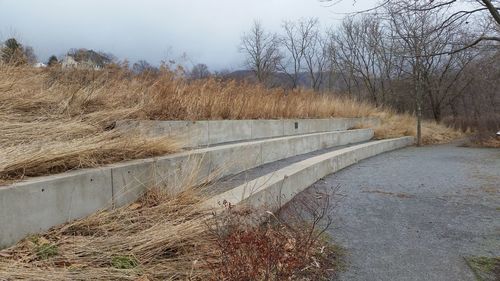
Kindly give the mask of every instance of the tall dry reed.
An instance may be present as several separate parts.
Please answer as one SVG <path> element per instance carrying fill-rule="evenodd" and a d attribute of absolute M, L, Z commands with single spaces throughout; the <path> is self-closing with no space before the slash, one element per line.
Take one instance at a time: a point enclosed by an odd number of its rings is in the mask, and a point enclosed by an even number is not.
<path fill-rule="evenodd" d="M 89 167 L 117 161 L 168 153 L 176 150 L 176 144 L 171 140 L 152 139 L 131 132 L 126 135 L 113 129 L 116 120 L 129 119 L 175 120 L 315 118 L 377 116 L 382 118 L 382 127 L 376 130 L 379 138 L 415 135 L 415 117 L 408 115 L 398 115 L 387 109 L 375 107 L 367 103 L 329 94 L 318 94 L 312 91 L 300 89 L 295 90 L 269 89 L 259 85 L 229 81 L 220 81 L 214 78 L 192 81 L 181 78 L 175 72 L 164 70 L 158 76 L 136 75 L 122 67 L 114 66 L 101 71 L 85 70 L 64 70 L 60 68 L 36 69 L 28 67 L 11 67 L 0 64 L 0 181 L 16 180 L 28 176 L 35 176 L 78 168 Z M 450 140 L 460 134 L 443 126 L 429 122 L 424 122 L 424 143 L 437 143 Z"/>

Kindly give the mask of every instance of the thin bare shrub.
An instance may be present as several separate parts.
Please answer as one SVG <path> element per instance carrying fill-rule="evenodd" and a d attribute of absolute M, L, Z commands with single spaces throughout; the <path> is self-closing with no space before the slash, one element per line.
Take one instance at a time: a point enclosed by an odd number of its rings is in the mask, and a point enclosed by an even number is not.
<path fill-rule="evenodd" d="M 468 141 L 466 142 L 465 146 L 481 147 L 500 148 L 500 137 L 496 137 L 496 133 L 500 131 L 500 114 L 491 114 L 473 118 L 467 119 L 458 117 L 456 118 L 445 118 L 444 121 L 447 125 L 453 127 L 458 130 L 466 132 L 470 132 L 470 136 Z"/>
<path fill-rule="evenodd" d="M 211 232 L 216 238 L 215 250 L 208 260 L 209 267 L 212 274 L 210 280 L 331 280 L 342 267 L 342 250 L 331 242 L 327 232 L 330 228 L 332 221 L 330 216 L 334 205 L 330 203 L 333 193 L 323 193 L 303 201 L 297 200 L 291 203 L 293 211 L 288 211 L 285 215 L 281 216 L 268 212 L 264 208 L 260 210 L 237 207 L 226 204 L 227 212 L 214 218 L 210 226 Z M 261 224 L 248 223 L 257 220 Z"/>

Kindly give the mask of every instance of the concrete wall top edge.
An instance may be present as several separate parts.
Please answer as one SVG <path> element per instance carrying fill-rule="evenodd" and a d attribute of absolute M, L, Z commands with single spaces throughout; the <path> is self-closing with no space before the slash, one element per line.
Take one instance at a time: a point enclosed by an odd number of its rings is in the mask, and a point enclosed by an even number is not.
<path fill-rule="evenodd" d="M 380 119 L 375 116 L 362 116 L 360 117 L 343 117 L 321 118 L 287 118 L 265 119 L 214 119 L 192 120 L 155 120 L 143 119 L 139 120 L 135 119 L 126 119 L 117 121 L 117 123 L 130 122 L 149 122 L 153 123 L 157 122 L 182 123 L 189 123 L 222 122 L 238 122 L 261 121 L 285 121 L 289 120 L 290 121 L 295 120 L 304 121 L 313 120 L 326 121 L 358 119 Z"/>
<path fill-rule="evenodd" d="M 86 175 L 90 173 L 106 173 L 110 171 L 112 167 L 111 165 L 107 165 L 101 167 L 80 169 L 76 170 L 68 171 L 62 173 L 44 176 L 36 177 L 31 177 L 19 182 L 16 182 L 10 185 L 0 186 L 0 191 L 6 189 L 25 186 L 35 184 L 43 184 L 44 182 L 48 182 L 62 180 L 66 180 L 72 178 L 80 177 Z"/>
<path fill-rule="evenodd" d="M 201 154 L 209 152 L 215 150 L 239 147 L 243 145 L 252 145 L 265 143 L 271 141 L 277 141 L 290 140 L 304 137 L 304 135 L 290 135 L 286 136 L 277 137 L 269 139 L 261 139 L 257 140 L 247 141 L 243 143 L 236 143 L 224 144 L 202 148 L 192 149 L 187 150 L 167 155 L 155 157 L 155 159 L 165 159 L 174 158 L 182 156 L 188 156 L 194 154 Z M 369 132 L 374 130 L 369 128 L 363 129 L 359 129 L 336 131 L 326 132 L 322 132 L 307 134 L 307 136 L 325 135 L 332 134 L 343 134 L 348 133 Z M 126 165 L 130 162 L 122 162 L 124 163 L 114 165 Z"/>

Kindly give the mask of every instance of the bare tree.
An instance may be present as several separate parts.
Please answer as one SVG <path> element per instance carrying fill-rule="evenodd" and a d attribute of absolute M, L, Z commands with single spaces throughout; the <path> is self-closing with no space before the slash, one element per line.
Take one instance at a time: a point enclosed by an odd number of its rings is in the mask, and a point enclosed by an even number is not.
<path fill-rule="evenodd" d="M 458 0 L 426 0 L 423 5 L 415 9 L 427 11 L 432 10 L 440 10 L 444 8 L 454 11 L 442 19 L 440 26 L 442 27 L 458 23 L 464 23 L 468 24 L 471 17 L 477 14 L 485 15 L 489 16 L 489 18 L 496 26 L 496 28 L 492 29 L 493 33 L 487 33 L 484 29 L 478 32 L 475 39 L 464 44 L 461 47 L 450 50 L 449 53 L 459 52 L 474 46 L 483 41 L 493 41 L 500 42 L 499 27 L 500 29 L 500 1 L 496 0 L 478 0 L 474 1 Z M 469 8 L 463 9 L 464 6 Z"/>
<path fill-rule="evenodd" d="M 399 79 L 401 75 L 401 67 L 402 61 L 396 54 L 396 46 L 391 34 L 391 30 L 384 27 L 381 19 L 372 15 L 363 15 L 359 20 L 348 16 L 337 30 L 330 33 L 331 49 L 331 61 L 337 72 L 341 74 L 344 81 L 348 86 L 349 92 L 352 92 L 354 87 L 359 91 L 362 86 L 373 103 L 377 106 L 386 102 L 387 97 L 385 97 L 393 91 L 392 83 L 394 79 Z"/>
<path fill-rule="evenodd" d="M 284 56 L 283 60 L 280 60 L 279 67 L 280 71 L 286 74 L 292 84 L 292 88 L 296 88 L 298 85 L 301 73 L 303 69 L 303 61 L 306 50 L 312 43 L 313 34 L 318 24 L 318 18 L 311 18 L 309 19 L 302 19 L 296 22 L 290 21 L 286 21 L 283 25 L 284 35 L 280 37 L 280 42 L 283 49 Z"/>
<path fill-rule="evenodd" d="M 465 31 L 461 30 L 458 23 L 442 25 L 443 20 L 446 16 L 446 11 L 444 7 L 440 7 L 429 9 L 423 4 L 414 0 L 402 0 L 396 3 L 391 3 L 385 7 L 390 19 L 390 28 L 396 32 L 396 40 L 401 43 L 401 56 L 405 58 L 409 67 L 408 71 L 412 78 L 418 123 L 417 128 L 417 143 L 420 144 L 421 128 L 421 122 L 424 100 L 428 99 L 428 104 L 436 121 L 441 121 L 443 108 L 451 96 L 458 93 L 453 86 L 458 83 L 462 76 L 464 68 L 474 59 L 474 55 L 465 52 L 461 54 L 453 51 L 453 42 L 464 41 Z M 409 12 L 401 14 L 401 10 L 411 6 L 415 7 Z M 426 5 L 433 5 L 430 1 Z"/>
<path fill-rule="evenodd" d="M 206 64 L 196 64 L 192 69 L 190 73 L 190 78 L 193 79 L 201 79 L 208 78 L 211 74 Z"/>
<path fill-rule="evenodd" d="M 471 77 L 466 77 L 464 71 L 474 60 L 478 56 L 478 52 L 471 49 L 458 52 L 453 52 L 437 56 L 428 56 L 424 55 L 421 60 L 422 64 L 421 70 L 422 74 L 422 88 L 424 96 L 428 101 L 434 119 L 438 122 L 442 121 L 444 107 L 454 98 L 463 94 L 463 87 L 467 86 Z M 425 54 L 445 53 L 453 48 L 448 42 L 457 42 L 461 40 L 456 37 L 469 37 L 461 33 L 456 34 L 455 32 L 448 30 L 440 35 L 440 40 L 435 40 L 431 43 L 425 45 L 423 48 Z M 462 39 L 463 42 L 468 39 Z"/>
<path fill-rule="evenodd" d="M 29 46 L 25 46 L 24 49 L 24 54 L 26 58 L 27 63 L 31 64 L 31 65 L 36 63 L 37 61 L 37 57 L 33 48 L 34 47 Z"/>
<path fill-rule="evenodd" d="M 426 44 L 431 44 L 433 39 L 438 39 L 439 34 L 434 33 L 440 31 L 435 26 L 431 25 L 435 22 L 430 18 L 436 18 L 436 13 L 432 10 L 423 10 L 417 9 L 417 1 L 413 0 L 404 0 L 385 6 L 386 10 L 389 15 L 391 28 L 396 32 L 397 38 L 401 43 L 403 55 L 407 60 L 410 66 L 410 72 L 412 77 L 415 102 L 415 109 L 417 116 L 417 146 L 421 146 L 421 128 L 423 95 L 422 90 L 422 83 L 423 65 L 422 61 Z M 412 13 L 401 13 L 401 9 L 408 7 L 413 4 L 414 8 Z"/>
<path fill-rule="evenodd" d="M 359 88 L 358 80 L 356 78 L 354 74 L 353 64 L 349 62 L 350 55 L 349 57 L 350 48 L 348 48 L 345 41 L 339 40 L 338 32 L 332 29 L 328 33 L 328 48 L 329 72 L 329 89 L 332 89 L 332 85 L 334 82 L 336 74 L 340 76 L 340 81 L 344 83 L 341 87 L 345 88 L 348 94 L 352 97 L 356 93 L 360 92 L 353 88 Z"/>
<path fill-rule="evenodd" d="M 475 36 L 470 40 L 461 44 L 457 44 L 454 48 L 447 52 L 450 53 L 459 52 L 475 46 L 484 41 L 489 41 L 500 42 L 500 1 L 496 0 L 476 0 L 472 1 L 468 0 L 426 0 L 422 1 L 417 5 L 405 1 L 406 5 L 400 5 L 402 3 L 397 0 L 382 0 L 378 4 L 370 8 L 358 11 L 353 14 L 372 12 L 379 12 L 380 9 L 384 9 L 389 6 L 399 5 L 398 13 L 413 13 L 416 11 L 427 11 L 444 9 L 451 12 L 441 19 L 440 25 L 441 27 L 453 24 L 469 24 L 473 16 L 486 17 L 495 27 L 488 30 L 481 28 L 477 30 Z M 332 2 L 335 0 L 320 0 L 324 2 Z M 335 1 L 336 5 L 344 0 Z M 472 19 L 476 23 L 479 21 Z"/>
<path fill-rule="evenodd" d="M 350 94 L 356 93 L 361 97 L 364 92 L 377 104 L 387 104 L 396 107 L 399 111 L 413 110 L 417 116 L 417 143 L 421 143 L 421 121 L 424 116 L 448 124 L 453 120 L 452 124 L 463 129 L 470 128 L 487 132 L 498 127 L 500 95 L 500 74 L 498 61 L 500 52 L 500 0 L 381 0 L 376 6 L 353 13 L 352 17 L 366 17 L 379 20 L 379 28 L 374 25 L 364 26 L 355 20 L 353 26 L 343 26 L 338 30 L 331 32 L 329 54 L 330 73 L 337 72 Z"/>
<path fill-rule="evenodd" d="M 317 28 L 314 28 L 311 33 L 310 38 L 310 42 L 306 48 L 305 47 L 304 57 L 311 84 L 311 88 L 318 92 L 323 81 L 324 73 L 326 69 L 328 61 L 328 47 L 326 41 L 324 37 Z"/>
<path fill-rule="evenodd" d="M 145 60 L 140 60 L 135 63 L 134 63 L 131 70 L 137 74 L 156 74 L 159 72 L 158 68 L 157 68 L 153 66 Z"/>
<path fill-rule="evenodd" d="M 278 36 L 275 34 L 269 33 L 265 31 L 260 22 L 255 21 L 250 32 L 244 34 L 241 41 L 240 51 L 244 53 L 246 57 L 246 66 L 253 71 L 260 83 L 267 83 L 273 74 L 276 72 L 277 66 L 281 58 L 279 50 L 279 43 Z"/>

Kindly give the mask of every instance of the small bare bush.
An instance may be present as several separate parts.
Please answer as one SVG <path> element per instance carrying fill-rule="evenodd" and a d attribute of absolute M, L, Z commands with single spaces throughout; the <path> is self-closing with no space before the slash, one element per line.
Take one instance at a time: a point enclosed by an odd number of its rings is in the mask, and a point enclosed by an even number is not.
<path fill-rule="evenodd" d="M 331 194 L 323 194 L 318 198 L 301 202 L 293 201 L 293 212 L 288 212 L 283 218 L 261 211 L 228 206 L 226 214 L 217 216 L 211 226 L 212 232 L 216 239 L 214 255 L 208 259 L 212 275 L 210 280 L 329 280 L 336 275 L 341 268 L 341 258 L 342 250 L 334 245 L 327 234 L 331 224 L 330 214 L 333 208 L 330 202 Z M 256 217 L 263 219 L 259 224 L 249 223 Z"/>
<path fill-rule="evenodd" d="M 496 133 L 500 131 L 500 114 L 490 114 L 475 118 L 466 119 L 464 118 L 448 118 L 444 119 L 444 123 L 451 127 L 455 128 L 455 129 L 470 133 L 469 139 L 466 143 L 465 146 L 481 147 L 500 148 L 500 137 L 496 137 Z"/>

